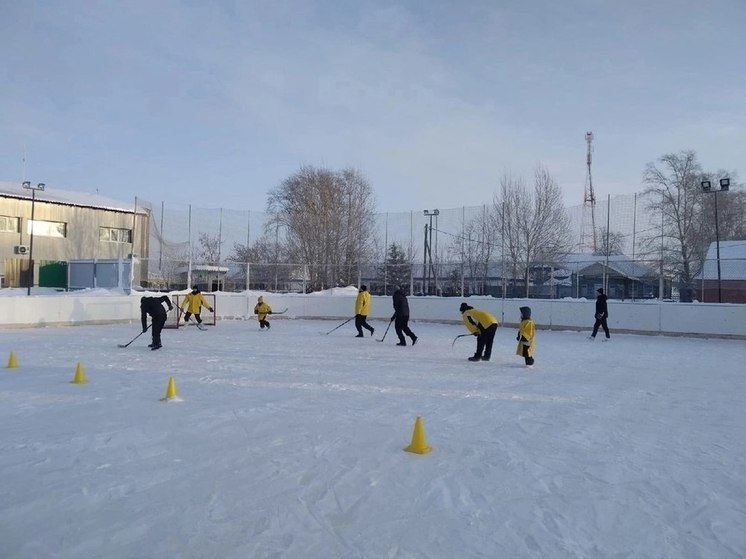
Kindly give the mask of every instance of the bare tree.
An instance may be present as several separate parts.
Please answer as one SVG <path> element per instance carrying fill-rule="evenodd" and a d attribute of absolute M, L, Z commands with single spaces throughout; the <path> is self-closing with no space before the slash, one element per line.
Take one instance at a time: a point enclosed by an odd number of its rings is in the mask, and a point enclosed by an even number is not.
<path fill-rule="evenodd" d="M 196 255 L 197 260 L 203 263 L 216 266 L 220 264 L 220 248 L 221 242 L 217 236 L 212 236 L 206 233 L 199 233 Z"/>
<path fill-rule="evenodd" d="M 281 185 L 269 194 L 267 208 L 271 218 L 270 228 L 283 228 L 290 258 L 309 266 L 309 273 L 312 286 L 320 288 L 341 283 L 355 283 L 360 265 L 365 260 L 372 246 L 374 226 L 374 203 L 372 189 L 360 172 L 352 169 L 337 171 L 305 166 L 283 181 Z"/>
<path fill-rule="evenodd" d="M 703 240 L 702 255 L 706 254 L 707 246 L 716 240 L 716 235 L 714 219 L 716 196 L 718 200 L 718 224 L 719 236 L 721 240 L 734 240 L 746 238 L 746 193 L 743 189 L 743 185 L 738 183 L 736 172 L 720 170 L 716 173 L 707 173 L 703 175 L 702 180 L 710 180 L 717 190 L 719 178 L 730 177 L 730 190 L 726 192 L 720 192 L 716 195 L 712 193 L 704 195 L 702 201 L 701 230 L 698 237 Z"/>
<path fill-rule="evenodd" d="M 188 243 L 163 243 L 162 248 L 161 263 L 158 273 L 151 272 L 149 282 L 151 287 L 166 290 L 173 289 L 179 287 L 179 278 L 188 264 L 189 258 L 189 250 Z"/>
<path fill-rule="evenodd" d="M 600 240 L 598 250 L 597 249 L 594 254 L 599 255 L 619 255 L 623 254 L 623 249 L 625 241 L 625 237 L 623 233 L 616 231 L 607 231 L 606 227 L 598 228 L 597 238 Z"/>
<path fill-rule="evenodd" d="M 274 242 L 265 233 L 250 246 L 239 243 L 234 243 L 233 250 L 227 259 L 233 262 L 258 264 L 261 263 L 268 263 L 272 261 L 272 256 L 275 252 Z"/>
<path fill-rule="evenodd" d="M 501 178 L 499 190 L 493 197 L 493 210 L 492 214 L 496 224 L 496 230 L 500 232 L 501 246 L 502 274 L 504 282 L 506 278 L 511 280 L 514 293 L 516 288 L 516 283 L 521 265 L 523 253 L 520 235 L 518 233 L 518 216 L 528 205 L 526 200 L 527 192 L 527 187 L 522 179 L 506 172 Z"/>
<path fill-rule="evenodd" d="M 463 268 L 462 272 L 466 281 L 465 289 L 468 294 L 484 294 L 486 290 L 487 279 L 489 275 L 489 264 L 492 259 L 496 247 L 495 228 L 495 221 L 491 214 L 492 208 L 483 207 L 480 213 L 462 225 L 463 231 L 463 237 L 455 237 L 448 248 L 448 254 L 462 263 Z M 453 282 L 453 276 L 449 280 Z"/>
<path fill-rule="evenodd" d="M 694 151 L 682 151 L 678 153 L 667 154 L 658 159 L 660 166 L 649 162 L 643 174 L 648 209 L 661 216 L 661 230 L 644 238 L 644 245 L 649 253 L 659 252 L 665 270 L 679 277 L 680 288 L 691 287 L 692 280 L 702 267 L 701 224 L 703 194 L 700 185 L 703 174 Z"/>
<path fill-rule="evenodd" d="M 248 264 L 247 274 L 251 274 L 248 279 L 255 288 L 262 289 L 271 289 L 276 285 L 288 286 L 291 280 L 291 276 L 296 273 L 302 277 L 303 272 L 302 267 L 292 265 L 287 257 L 287 249 L 283 242 L 265 233 L 250 246 L 239 243 L 234 243 L 233 250 L 228 259 L 233 262 Z M 247 290 L 252 288 L 247 284 Z"/>
<path fill-rule="evenodd" d="M 537 166 L 534 171 L 534 180 L 533 189 L 529 190 L 521 180 L 505 175 L 502 180 L 499 194 L 494 197 L 495 217 L 500 223 L 506 255 L 515 271 L 521 270 L 525 286 L 525 296 L 529 297 L 532 267 L 538 264 L 546 265 L 562 259 L 569 251 L 571 244 L 571 233 L 570 222 L 564 207 L 561 188 L 545 167 Z"/>

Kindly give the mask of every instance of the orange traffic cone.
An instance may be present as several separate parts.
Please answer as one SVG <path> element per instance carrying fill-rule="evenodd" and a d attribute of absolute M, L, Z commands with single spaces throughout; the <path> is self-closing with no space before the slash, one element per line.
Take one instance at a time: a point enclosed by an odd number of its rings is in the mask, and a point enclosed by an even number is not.
<path fill-rule="evenodd" d="M 74 377 L 71 383 L 78 384 L 84 384 L 88 383 L 87 379 L 85 375 L 82 363 L 78 362 L 77 365 Z"/>
<path fill-rule="evenodd" d="M 10 351 L 9 358 L 7 364 L 7 368 L 18 368 L 18 365 L 16 353 L 14 351 Z"/>
<path fill-rule="evenodd" d="M 405 451 L 420 454 L 424 454 L 429 453 L 432 449 L 427 443 L 421 416 L 417 416 L 414 427 L 411 444 L 404 448 Z"/>
<path fill-rule="evenodd" d="M 173 399 L 177 396 L 177 392 L 175 382 L 173 377 L 169 377 L 169 379 L 165 395 L 160 401 L 167 401 Z"/>

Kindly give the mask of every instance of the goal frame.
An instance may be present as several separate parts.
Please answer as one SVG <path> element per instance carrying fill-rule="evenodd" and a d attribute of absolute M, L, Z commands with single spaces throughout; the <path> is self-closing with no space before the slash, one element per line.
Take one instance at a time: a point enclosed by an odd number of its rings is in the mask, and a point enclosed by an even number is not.
<path fill-rule="evenodd" d="M 187 327 L 187 325 L 184 321 L 184 313 L 181 309 L 187 294 L 182 295 L 179 294 L 170 296 L 174 309 L 167 313 L 167 320 L 163 328 L 176 329 Z M 202 293 L 207 303 L 213 310 L 212 312 L 203 307 L 200 314 L 202 320 L 202 324 L 209 326 L 215 326 L 217 313 L 216 302 L 216 295 L 209 293 Z M 191 320 L 189 324 L 196 324 L 195 320 Z"/>

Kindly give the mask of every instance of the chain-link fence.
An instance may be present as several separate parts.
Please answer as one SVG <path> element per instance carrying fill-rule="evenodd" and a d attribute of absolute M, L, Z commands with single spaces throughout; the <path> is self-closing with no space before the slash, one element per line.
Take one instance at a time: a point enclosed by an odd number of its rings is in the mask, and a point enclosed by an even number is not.
<path fill-rule="evenodd" d="M 138 206 L 150 211 L 150 243 L 146 263 L 148 288 L 159 289 L 180 289 L 196 284 L 207 290 L 239 291 L 247 289 L 281 292 L 305 292 L 341 286 L 366 284 L 373 294 L 391 294 L 394 286 L 403 285 L 408 293 L 441 296 L 491 295 L 499 297 L 593 298 L 598 287 L 604 286 L 612 299 L 662 299 L 711 302 L 746 302 L 746 257 L 705 258 L 688 264 L 687 275 L 666 242 L 661 214 L 651 210 L 645 196 L 636 194 L 610 197 L 592 207 L 581 205 L 567 208 L 571 239 L 568 254 L 546 261 L 515 262 L 507 256 L 503 236 L 489 229 L 489 220 L 499 209 L 491 205 L 435 210 L 375 214 L 372 253 L 358 255 L 353 265 L 332 265 L 313 262 L 288 262 L 282 253 L 283 231 L 272 224 L 268 215 L 260 211 L 157 204 L 138 199 Z M 393 244 L 401 248 L 406 261 L 391 261 L 387 251 Z M 247 248 L 258 247 L 247 263 Z"/>
<path fill-rule="evenodd" d="M 600 256 L 592 260 L 570 259 L 563 263 L 533 263 L 528 270 L 517 270 L 508 262 L 490 261 L 475 275 L 464 262 L 440 262 L 431 267 L 415 263 L 391 266 L 382 261 L 354 267 L 323 268 L 323 276 L 341 278 L 320 287 L 312 283 L 315 265 L 298 263 L 248 263 L 227 261 L 218 266 L 193 263 L 184 260 L 162 260 L 150 263 L 150 288 L 168 290 L 185 289 L 194 284 L 207 291 L 239 291 L 250 290 L 283 293 L 303 293 L 336 287 L 366 285 L 373 295 L 391 295 L 397 287 L 402 287 L 407 294 L 452 297 L 478 295 L 511 298 L 595 298 L 598 287 L 603 287 L 610 298 L 624 300 L 658 299 L 687 302 L 746 303 L 746 280 L 741 279 L 746 271 L 746 259 L 729 259 L 720 261 L 720 280 L 714 272 L 717 262 L 706 260 L 705 272 L 684 285 L 665 273 L 661 260 L 631 260 L 623 258 Z"/>

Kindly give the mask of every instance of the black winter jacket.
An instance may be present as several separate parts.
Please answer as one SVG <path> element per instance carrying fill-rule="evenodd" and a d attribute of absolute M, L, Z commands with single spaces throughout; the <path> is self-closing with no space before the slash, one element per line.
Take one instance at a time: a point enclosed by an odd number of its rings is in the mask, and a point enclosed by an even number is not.
<path fill-rule="evenodd" d="M 598 294 L 596 301 L 596 315 L 602 315 L 603 318 L 608 318 L 607 296 L 604 294 Z"/>
<path fill-rule="evenodd" d="M 407 318 L 409 317 L 409 308 L 407 299 L 403 292 L 399 289 L 394 292 L 393 297 L 394 317 Z"/>
<path fill-rule="evenodd" d="M 145 330 L 147 325 L 147 314 L 154 318 L 158 317 L 161 320 L 165 322 L 166 316 L 166 312 L 163 306 L 164 302 L 168 307 L 168 311 L 172 310 L 173 306 L 168 296 L 165 295 L 160 297 L 142 297 L 140 305 L 141 311 L 141 321 L 143 330 Z"/>

